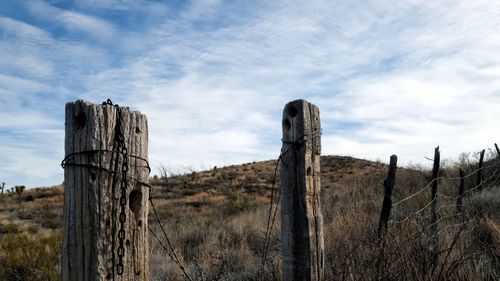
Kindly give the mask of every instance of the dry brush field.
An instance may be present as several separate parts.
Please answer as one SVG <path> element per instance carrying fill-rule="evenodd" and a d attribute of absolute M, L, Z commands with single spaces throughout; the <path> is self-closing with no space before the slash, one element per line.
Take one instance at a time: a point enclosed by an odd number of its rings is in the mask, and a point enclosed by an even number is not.
<path fill-rule="evenodd" d="M 488 161 L 482 176 L 486 179 L 481 190 L 476 188 L 465 194 L 462 213 L 457 212 L 455 198 L 458 187 L 458 167 L 463 168 L 467 174 L 474 171 L 475 157 L 462 157 L 458 163 L 446 163 L 441 171 L 438 199 L 440 218 L 438 228 L 439 245 L 436 251 L 429 242 L 435 239 L 429 228 L 429 214 L 430 189 L 426 186 L 430 180 L 430 171 L 418 167 L 398 169 L 392 201 L 399 203 L 392 211 L 388 230 L 383 239 L 378 238 L 377 230 L 383 196 L 383 181 L 387 172 L 387 166 L 381 163 L 340 156 L 323 156 L 321 160 L 322 204 L 324 219 L 325 261 L 325 280 L 500 280 L 500 188 L 497 177 L 500 170 L 494 159 Z M 263 248 L 276 162 L 272 160 L 218 168 L 168 177 L 151 177 L 153 200 L 177 257 L 193 280 L 281 280 L 280 230 L 279 211 L 272 231 L 266 260 L 262 262 Z M 60 259 L 63 186 L 27 190 L 20 194 L 3 194 L 0 198 L 0 280 L 60 280 Z M 155 238 L 150 235 L 150 280 L 184 280 L 182 273 Z M 157 234 L 161 233 L 160 227 L 150 211 L 149 225 Z M 466 186 L 470 189 L 475 187 L 474 175 L 466 178 Z M 279 179 L 275 187 L 275 202 L 279 186 Z M 410 195 L 414 196 L 401 202 Z"/>

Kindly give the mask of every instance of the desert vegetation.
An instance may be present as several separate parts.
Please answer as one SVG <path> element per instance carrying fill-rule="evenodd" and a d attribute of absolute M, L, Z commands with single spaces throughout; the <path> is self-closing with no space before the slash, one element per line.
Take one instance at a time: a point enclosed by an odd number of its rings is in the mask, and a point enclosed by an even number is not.
<path fill-rule="evenodd" d="M 394 206 L 387 230 L 381 237 L 377 232 L 383 193 L 383 183 L 388 167 L 382 163 L 337 156 L 323 156 L 321 160 L 322 204 L 324 219 L 325 259 L 325 280 L 500 280 L 500 241 L 499 220 L 500 192 L 498 178 L 500 167 L 494 154 L 486 156 L 480 189 L 476 184 L 477 158 L 475 154 L 465 154 L 457 161 L 442 161 L 437 201 L 439 218 L 437 226 L 438 236 L 432 233 L 430 225 L 430 171 L 420 167 L 398 168 L 393 195 Z M 272 229 L 266 259 L 262 260 L 271 193 L 273 188 L 275 160 L 225 167 L 217 167 L 201 172 L 192 171 L 177 175 L 162 174 L 151 178 L 153 201 L 174 252 L 170 251 L 166 239 L 152 212 L 150 216 L 150 226 L 160 240 L 150 235 L 150 280 L 184 280 L 185 276 L 170 256 L 175 256 L 192 280 L 281 280 L 281 262 L 279 209 Z M 0 280 L 60 280 L 60 256 L 63 186 L 42 189 L 29 189 L 19 193 L 2 194 L 0 198 Z M 457 194 L 460 181 L 458 174 L 460 168 L 464 170 L 466 191 L 461 212 L 457 210 Z M 279 179 L 276 179 L 274 201 L 278 200 Z M 438 245 L 431 244 L 437 236 Z"/>

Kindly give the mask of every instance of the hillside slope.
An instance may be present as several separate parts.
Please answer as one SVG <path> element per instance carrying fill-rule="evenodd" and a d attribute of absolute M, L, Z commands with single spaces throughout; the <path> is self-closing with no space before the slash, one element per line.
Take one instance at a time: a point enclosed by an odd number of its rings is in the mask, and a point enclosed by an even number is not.
<path fill-rule="evenodd" d="M 231 205 L 233 201 L 243 199 L 246 206 L 268 203 L 273 181 L 273 177 L 276 166 L 276 160 L 269 160 L 222 167 L 215 167 L 211 170 L 179 175 L 167 178 L 151 179 L 152 195 L 156 205 L 166 214 L 170 212 L 165 206 L 173 207 L 172 213 L 178 213 L 180 209 L 184 211 L 200 213 L 207 216 L 215 209 L 220 210 L 220 205 Z M 43 229 L 55 229 L 61 226 L 63 197 L 64 189 L 62 185 L 45 188 L 38 188 L 26 190 L 21 195 L 5 193 L 1 198 L 0 213 L 0 223 L 15 223 L 25 227 L 31 226 Z M 321 156 L 321 174 L 322 188 L 327 189 L 334 188 L 359 176 L 378 174 L 383 175 L 385 165 L 379 163 L 343 156 Z M 278 170 L 275 188 L 279 188 L 279 170 Z"/>
<path fill-rule="evenodd" d="M 428 243 L 433 234 L 429 232 L 430 171 L 398 169 L 393 196 L 397 206 L 392 211 L 389 231 L 383 244 L 377 235 L 378 220 L 383 196 L 383 183 L 387 168 L 385 164 L 342 156 L 321 156 L 322 203 L 325 239 L 325 273 L 327 280 L 496 280 L 500 277 L 500 239 L 498 206 L 500 205 L 499 167 L 488 164 L 483 173 L 485 179 L 481 193 L 475 188 L 474 163 L 457 163 L 443 167 L 439 183 L 438 212 L 441 219 L 438 225 L 441 249 L 450 249 L 434 259 Z M 278 202 L 279 176 L 274 180 L 276 160 L 270 160 L 223 167 L 165 178 L 151 178 L 153 201 L 176 253 L 194 280 L 263 280 L 280 280 L 281 262 L 279 214 L 270 229 L 268 257 L 262 264 L 263 245 L 266 238 L 269 204 L 273 188 L 275 192 L 274 202 Z M 22 195 L 8 194 L 0 195 L 0 280 L 11 280 L 5 277 L 22 272 L 24 280 L 59 280 L 59 266 L 63 195 L 63 185 L 27 190 Z M 150 269 L 151 280 L 183 280 L 182 273 L 156 240 L 150 235 L 151 264 Z M 466 180 L 467 194 L 464 198 L 464 212 L 457 214 L 455 198 L 458 182 L 456 175 L 459 167 L 472 174 Z M 150 211 L 150 225 L 154 232 L 161 233 L 161 229 Z M 380 251 L 386 243 L 392 245 L 385 250 Z M 38 275 L 29 275 L 35 268 Z"/>

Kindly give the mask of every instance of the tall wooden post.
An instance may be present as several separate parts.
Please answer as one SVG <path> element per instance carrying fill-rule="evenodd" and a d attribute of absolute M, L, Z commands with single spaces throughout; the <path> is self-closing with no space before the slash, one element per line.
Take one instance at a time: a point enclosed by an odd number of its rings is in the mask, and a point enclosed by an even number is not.
<path fill-rule="evenodd" d="M 148 153 L 148 132 L 146 116 L 123 107 L 119 108 L 109 104 L 97 105 L 79 100 L 66 104 L 65 140 L 64 181 L 65 190 L 63 232 L 62 269 L 63 281 L 93 281 L 102 280 L 127 281 L 131 280 L 144 281 L 149 280 L 148 214 L 148 204 L 149 190 L 147 186 L 149 176 Z"/>
<path fill-rule="evenodd" d="M 476 182 L 476 187 L 480 190 L 481 190 L 482 180 L 482 169 L 484 158 L 485 150 L 483 149 L 480 153 L 480 157 L 478 167 Z"/>
<path fill-rule="evenodd" d="M 437 196 L 438 180 L 438 176 L 440 164 L 440 152 L 439 146 L 435 148 L 434 159 L 432 174 L 432 188 L 431 193 L 432 201 L 431 210 L 432 214 L 431 221 L 431 230 L 433 238 L 433 244 L 432 246 L 436 254 L 438 251 L 438 245 L 439 241 L 438 237 L 437 224 L 438 215 L 437 214 Z"/>
<path fill-rule="evenodd" d="M 494 145 L 497 153 L 497 157 L 500 157 L 500 150 L 496 142 Z"/>
<path fill-rule="evenodd" d="M 323 280 L 324 260 L 323 220 L 320 202 L 320 176 L 321 132 L 319 111 L 318 107 L 304 100 L 297 100 L 289 103 L 284 107 L 282 124 L 283 136 L 281 174 L 281 211 L 283 258 L 283 281 L 318 281 Z"/>
<path fill-rule="evenodd" d="M 395 184 L 395 180 L 397 165 L 397 156 L 393 154 L 390 158 L 390 163 L 387 177 L 384 182 L 384 196 L 381 214 L 380 216 L 378 233 L 380 237 L 387 228 L 389 218 L 392 207 L 392 194 L 393 188 Z"/>

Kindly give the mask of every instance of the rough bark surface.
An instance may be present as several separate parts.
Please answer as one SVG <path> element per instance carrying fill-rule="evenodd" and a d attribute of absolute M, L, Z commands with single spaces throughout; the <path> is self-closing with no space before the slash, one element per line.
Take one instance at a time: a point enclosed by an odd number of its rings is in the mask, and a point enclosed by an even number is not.
<path fill-rule="evenodd" d="M 143 184 L 148 182 L 149 172 L 144 161 L 128 156 L 129 167 L 128 177 L 138 179 L 128 181 L 126 206 L 124 272 L 122 276 L 117 274 L 118 255 L 117 257 L 120 204 L 120 176 L 105 170 L 116 171 L 116 167 L 121 167 L 123 157 L 109 152 L 94 152 L 74 155 L 66 160 L 64 184 L 65 188 L 64 208 L 62 270 L 64 281 L 124 280 L 149 280 L 148 261 L 149 257 L 148 236 L 148 205 L 149 189 Z M 66 104 L 65 143 L 65 155 L 94 150 L 113 150 L 117 108 L 109 105 L 97 105 L 80 100 Z M 120 116 L 128 154 L 146 159 L 148 154 L 148 132 L 146 116 L 138 112 L 131 111 L 127 108 L 122 108 Z"/>
<path fill-rule="evenodd" d="M 320 202 L 320 178 L 321 132 L 319 111 L 318 107 L 304 100 L 297 100 L 287 104 L 284 109 L 283 116 L 283 138 L 281 170 L 281 210 L 283 261 L 283 281 L 290 281 L 295 280 L 306 281 L 312 280 L 316 281 L 323 280 L 324 260 L 323 220 Z"/>

